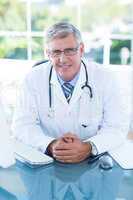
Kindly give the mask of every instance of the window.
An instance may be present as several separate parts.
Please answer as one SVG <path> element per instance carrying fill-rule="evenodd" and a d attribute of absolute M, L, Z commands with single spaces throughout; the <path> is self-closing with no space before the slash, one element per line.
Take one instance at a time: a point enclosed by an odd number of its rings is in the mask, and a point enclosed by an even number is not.
<path fill-rule="evenodd" d="M 133 52 L 133 48 L 132 19 L 131 13 L 133 12 L 132 7 L 132 2 L 128 1 L 125 5 L 120 1 L 114 2 L 113 0 L 101 1 L 97 1 L 77 0 L 70 1 L 72 0 L 16 0 L 12 1 L 6 0 L 0 0 L 0 28 L 1 26 L 0 35 L 0 58 L 21 59 L 28 60 L 40 60 L 45 58 L 44 50 L 45 44 L 45 39 L 44 34 L 47 27 L 52 24 L 59 21 L 63 20 L 68 21 L 74 24 L 79 27 L 83 34 L 83 38 L 85 41 L 86 48 L 86 52 L 85 56 L 92 56 L 94 60 L 100 63 L 109 64 L 129 64 L 133 63 Z M 125 41 L 121 36 L 126 36 Z M 90 37 L 91 33 L 93 36 Z M 97 11 L 99 12 L 97 16 Z"/>

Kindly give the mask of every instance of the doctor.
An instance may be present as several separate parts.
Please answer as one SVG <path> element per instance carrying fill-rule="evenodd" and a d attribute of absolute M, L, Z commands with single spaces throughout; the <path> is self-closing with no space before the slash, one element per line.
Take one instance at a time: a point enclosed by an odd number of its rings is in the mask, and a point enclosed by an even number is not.
<path fill-rule="evenodd" d="M 62 22 L 55 24 L 49 28 L 46 34 L 47 49 L 46 51 L 50 61 L 41 64 L 33 68 L 24 81 L 18 102 L 13 122 L 13 129 L 15 137 L 27 144 L 31 145 L 44 152 L 46 152 L 57 160 L 66 163 L 76 163 L 81 161 L 92 155 L 96 155 L 113 149 L 122 144 L 128 132 L 130 115 L 130 99 L 126 92 L 120 87 L 120 83 L 116 80 L 112 72 L 106 68 L 100 66 L 95 63 L 90 63 L 82 60 L 84 52 L 84 47 L 79 30 L 69 23 Z"/>

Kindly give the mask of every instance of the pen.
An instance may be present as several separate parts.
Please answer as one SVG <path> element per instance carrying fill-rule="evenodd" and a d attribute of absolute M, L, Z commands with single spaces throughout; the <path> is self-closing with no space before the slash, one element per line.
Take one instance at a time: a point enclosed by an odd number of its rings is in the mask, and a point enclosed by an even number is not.
<path fill-rule="evenodd" d="M 100 157 L 106 154 L 106 152 L 99 154 L 96 156 L 90 156 L 88 162 L 88 164 L 90 164 L 98 160 L 99 160 Z"/>

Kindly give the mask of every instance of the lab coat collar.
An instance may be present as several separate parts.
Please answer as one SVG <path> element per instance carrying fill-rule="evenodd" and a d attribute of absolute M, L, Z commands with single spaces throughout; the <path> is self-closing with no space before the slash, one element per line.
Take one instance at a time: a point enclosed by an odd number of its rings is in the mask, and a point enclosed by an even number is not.
<path fill-rule="evenodd" d="M 78 81 L 80 85 L 83 85 L 84 84 L 86 79 L 84 66 L 82 62 L 81 65 L 80 71 L 79 74 L 80 72 L 79 77 L 77 81 L 77 83 Z M 53 66 L 51 79 L 50 83 L 54 85 L 59 85 L 60 84 L 58 80 L 57 74 L 54 68 Z"/>
<path fill-rule="evenodd" d="M 69 104 L 68 104 L 63 92 L 63 91 L 60 84 L 58 80 L 57 74 L 54 68 L 54 66 L 52 70 L 51 81 L 50 82 L 52 86 L 53 90 L 54 91 L 56 96 L 67 106 L 69 106 Z"/>
<path fill-rule="evenodd" d="M 81 65 L 79 78 L 77 82 L 78 84 L 82 86 L 82 84 L 83 86 L 86 80 L 86 77 L 84 65 L 82 62 Z M 86 65 L 87 64 L 85 64 L 85 65 Z M 86 67 L 87 69 L 87 66 Z"/>
<path fill-rule="evenodd" d="M 83 90 L 81 89 L 84 84 L 85 84 L 86 78 L 85 69 L 83 63 L 81 63 L 80 74 L 79 75 L 79 79 L 78 79 L 74 89 L 72 97 L 70 103 L 70 105 L 74 105 L 77 100 L 79 99 L 82 94 Z"/>
<path fill-rule="evenodd" d="M 81 65 L 79 77 L 75 86 L 72 97 L 69 103 L 70 104 L 68 104 L 63 92 L 60 84 L 58 80 L 58 78 L 55 70 L 54 67 L 53 67 L 51 79 L 50 83 L 53 85 L 55 92 L 60 99 L 60 100 L 64 102 L 64 104 L 69 105 L 67 106 L 72 105 L 76 102 L 74 101 L 77 101 L 79 99 L 83 91 L 81 88 L 83 84 L 84 86 L 86 79 L 85 69 L 83 63 L 81 63 Z M 89 73 L 88 75 L 88 81 L 89 79 Z"/>
<path fill-rule="evenodd" d="M 56 72 L 53 66 L 52 71 L 51 79 L 50 83 L 53 85 L 58 85 L 59 82 L 58 79 Z"/>

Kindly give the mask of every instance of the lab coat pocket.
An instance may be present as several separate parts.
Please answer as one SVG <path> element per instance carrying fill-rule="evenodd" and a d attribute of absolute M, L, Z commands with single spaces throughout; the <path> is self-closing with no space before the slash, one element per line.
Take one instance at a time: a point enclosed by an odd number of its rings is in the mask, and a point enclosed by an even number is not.
<path fill-rule="evenodd" d="M 88 124 L 86 124 L 82 123 L 82 125 L 80 122 L 79 127 L 80 135 L 81 139 L 86 139 L 93 136 L 94 134 L 95 136 L 98 129 L 99 125 L 98 127 L 99 122 L 98 124 L 96 120 L 95 123 L 93 120 L 93 123 L 89 123 L 88 121 Z"/>
<path fill-rule="evenodd" d="M 87 99 L 81 101 L 80 107 L 79 118 L 79 128 L 81 137 L 85 139 L 86 137 L 90 137 L 96 134 L 97 131 L 99 126 L 100 126 L 102 118 L 102 107 L 99 100 L 94 97 L 92 97 L 94 98 L 89 100 L 85 102 L 83 102 Z M 82 104 L 86 105 L 85 108 Z"/>

